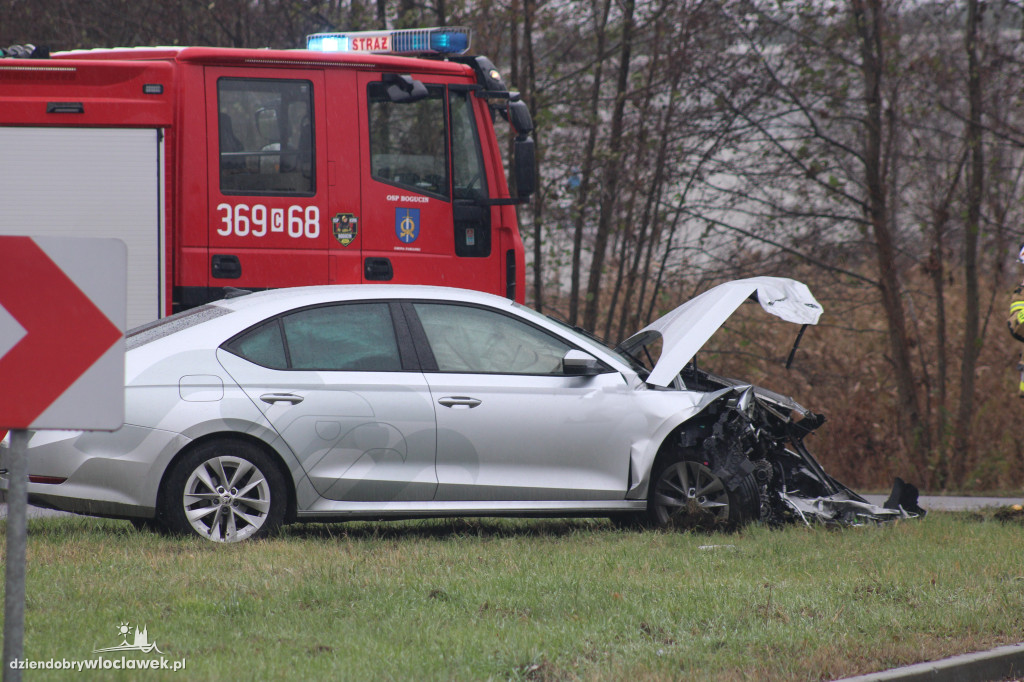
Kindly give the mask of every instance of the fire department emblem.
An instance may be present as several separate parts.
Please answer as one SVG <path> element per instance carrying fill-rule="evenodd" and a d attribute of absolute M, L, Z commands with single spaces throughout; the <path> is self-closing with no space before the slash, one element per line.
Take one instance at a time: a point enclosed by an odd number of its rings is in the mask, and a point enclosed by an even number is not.
<path fill-rule="evenodd" d="M 337 214 L 332 220 L 334 236 L 342 246 L 347 247 L 354 241 L 358 234 L 358 218 L 352 214 Z"/>
<path fill-rule="evenodd" d="M 414 242 L 418 238 L 420 227 L 420 210 L 409 208 L 396 208 L 395 219 L 395 229 L 396 235 L 401 242 L 407 244 Z"/>

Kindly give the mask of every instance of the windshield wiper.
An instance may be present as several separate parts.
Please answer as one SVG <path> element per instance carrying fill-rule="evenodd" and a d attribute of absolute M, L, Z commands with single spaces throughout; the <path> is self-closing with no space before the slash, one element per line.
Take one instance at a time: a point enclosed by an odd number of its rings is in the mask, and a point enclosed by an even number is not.
<path fill-rule="evenodd" d="M 649 375 L 651 370 L 635 355 L 631 352 L 622 348 L 617 348 L 617 352 L 627 357 L 631 361 L 634 371 L 635 369 L 644 381 Z M 643 348 L 649 359 L 651 355 L 646 351 L 646 347 Z M 651 364 L 653 367 L 653 360 Z"/>

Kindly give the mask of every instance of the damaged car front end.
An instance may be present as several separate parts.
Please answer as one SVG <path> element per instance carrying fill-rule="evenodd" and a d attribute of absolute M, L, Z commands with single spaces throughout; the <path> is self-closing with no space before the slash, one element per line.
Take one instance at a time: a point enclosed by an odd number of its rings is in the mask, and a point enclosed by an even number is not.
<path fill-rule="evenodd" d="M 692 368 L 681 375 L 688 389 L 725 392 L 706 410 L 703 429 L 687 429 L 682 432 L 682 448 L 695 448 L 703 462 L 728 490 L 737 491 L 747 487 L 756 490 L 756 510 L 750 509 L 753 517 L 770 525 L 794 522 L 851 525 L 913 517 L 925 513 L 917 505 L 916 490 L 898 480 L 886 506 L 874 505 L 828 474 L 805 445 L 804 438 L 825 423 L 824 416 L 810 411 L 791 399 L 763 388 L 745 384 Z M 701 431 L 710 430 L 710 434 L 701 439 Z"/>
<path fill-rule="evenodd" d="M 711 317 L 706 332 L 665 316 L 622 344 L 618 350 L 634 358 L 643 357 L 656 339 L 664 342 L 664 348 L 678 351 L 668 360 L 664 351 L 646 380 L 650 384 L 705 394 L 704 408 L 676 431 L 668 463 L 655 464 L 651 471 L 648 518 L 655 525 L 681 524 L 689 526 L 737 525 L 755 520 L 774 526 L 788 523 L 854 525 L 923 516 L 926 512 L 917 505 L 917 489 L 897 478 L 891 495 L 883 506 L 875 505 L 829 475 L 806 446 L 803 439 L 825 423 L 825 417 L 776 392 L 698 368 L 696 352 L 743 300 L 753 299 L 771 314 L 802 325 L 816 324 L 822 310 L 802 283 L 771 278 L 755 278 L 731 283 L 740 287 L 722 297 L 722 287 L 711 290 L 698 316 Z M 687 363 L 674 377 L 670 373 L 684 357 Z M 701 308 L 700 296 L 685 304 Z"/>

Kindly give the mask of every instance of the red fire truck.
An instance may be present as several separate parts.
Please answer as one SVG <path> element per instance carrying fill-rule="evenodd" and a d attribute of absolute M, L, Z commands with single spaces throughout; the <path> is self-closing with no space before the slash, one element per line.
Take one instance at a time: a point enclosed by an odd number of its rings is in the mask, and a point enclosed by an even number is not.
<path fill-rule="evenodd" d="M 227 287 L 255 289 L 330 283 L 379 282 L 438 284 L 471 288 L 522 300 L 523 249 L 513 206 L 534 191 L 534 159 L 530 113 L 516 93 L 510 93 L 487 57 L 468 56 L 469 31 L 457 28 L 311 35 L 304 50 L 234 49 L 198 47 L 119 48 L 0 59 L 0 233 L 119 237 L 128 245 L 129 326 L 222 297 Z M 511 124 L 516 195 L 510 195 L 494 123 L 505 119 Z"/>

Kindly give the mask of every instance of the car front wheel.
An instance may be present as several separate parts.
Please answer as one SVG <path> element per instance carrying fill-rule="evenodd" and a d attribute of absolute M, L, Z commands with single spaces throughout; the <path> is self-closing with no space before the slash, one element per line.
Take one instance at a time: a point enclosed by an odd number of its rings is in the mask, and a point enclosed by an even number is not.
<path fill-rule="evenodd" d="M 202 444 L 183 458 L 177 465 L 169 478 L 163 501 L 163 516 L 170 530 L 185 534 L 193 532 L 206 539 L 217 542 L 236 542 L 265 536 L 280 526 L 284 517 L 286 499 L 284 479 L 272 460 L 263 451 L 242 442 L 219 440 Z"/>
<path fill-rule="evenodd" d="M 757 489 L 752 476 L 748 475 L 731 491 L 706 463 L 683 455 L 656 469 L 652 477 L 647 514 L 650 525 L 661 528 L 670 527 L 707 529 L 733 528 L 747 521 L 757 507 Z"/>

